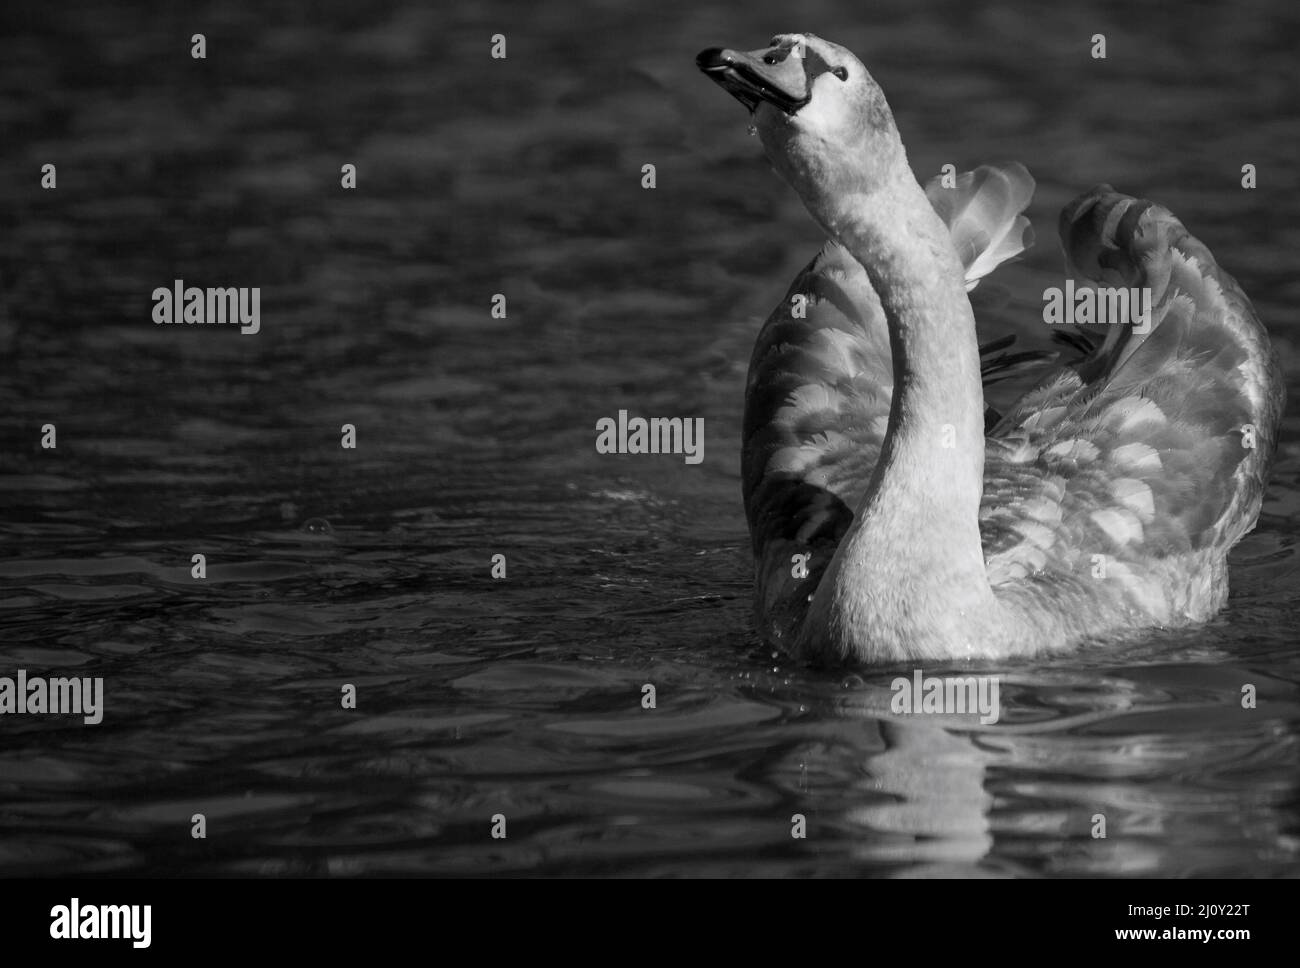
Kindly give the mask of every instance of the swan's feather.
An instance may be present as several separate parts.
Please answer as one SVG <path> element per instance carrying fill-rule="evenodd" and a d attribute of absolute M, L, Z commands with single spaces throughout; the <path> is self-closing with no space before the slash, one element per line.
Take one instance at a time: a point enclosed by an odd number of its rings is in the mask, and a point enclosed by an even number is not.
<path fill-rule="evenodd" d="M 1099 285 L 1152 288 L 1152 328 L 1145 335 L 1130 325 L 1110 326 L 1104 338 L 1089 330 L 1058 330 L 1053 337 L 1085 357 L 1053 372 L 998 419 L 991 411 L 980 525 L 989 577 L 999 595 L 1021 601 L 1027 615 L 1074 599 L 1083 615 L 1101 601 L 1176 623 L 1210 616 L 1226 596 L 1225 552 L 1254 525 L 1274 450 L 1284 391 L 1264 331 L 1236 282 L 1167 209 L 1099 187 L 1070 204 L 1061 217 L 1061 235 L 1073 273 Z M 861 265 L 833 242 L 800 274 L 759 335 L 750 367 L 744 434 L 743 481 L 759 583 L 756 604 L 767 634 L 778 639 L 795 626 L 864 494 L 884 439 L 893 388 L 889 339 L 883 311 Z M 1024 247 L 1023 208 L 1033 181 L 1018 167 L 973 173 L 958 180 L 959 189 L 930 197 L 954 234 L 970 284 Z M 1004 341 L 983 346 L 985 380 L 992 383 L 1008 367 L 1042 366 L 1040 358 L 1008 354 Z M 790 311 L 795 295 L 808 297 L 806 319 Z M 807 555 L 807 577 L 799 577 L 795 555 Z M 1255 446 L 1243 447 L 1249 427 Z"/>
<path fill-rule="evenodd" d="M 813 588 L 850 523 L 873 472 L 887 428 L 893 388 L 892 360 L 884 311 L 863 267 L 840 245 L 829 242 L 794 281 L 759 333 L 749 367 L 742 453 L 744 500 L 757 563 L 757 611 L 770 623 L 765 633 L 778 637 L 802 612 L 800 597 Z M 1020 211 L 1027 205 L 1034 182 L 1022 166 L 987 167 L 957 177 L 957 187 L 929 196 L 954 233 L 970 285 L 999 262 L 1021 252 L 1029 240 Z M 981 347 L 985 380 L 990 384 L 1044 366 L 1054 354 L 1008 352 L 1009 338 Z M 793 556 L 807 554 L 808 579 L 795 579 Z M 802 318 L 796 311 L 796 296 L 807 299 Z M 989 408 L 985 423 L 991 427 L 1000 417 Z"/>
<path fill-rule="evenodd" d="M 1031 200 L 1035 187 L 1034 179 L 1023 165 L 1012 162 L 999 165 L 987 165 L 953 177 L 953 187 L 945 187 L 943 175 L 931 179 L 924 189 L 935 210 L 949 227 L 953 242 L 965 270 L 966 287 L 968 291 L 999 265 L 1020 254 L 1034 242 L 1030 222 L 1022 213 Z"/>
<path fill-rule="evenodd" d="M 1132 325 L 1114 325 L 1083 360 L 1062 368 L 1016 403 L 989 436 L 980 524 L 989 576 L 995 589 L 1022 583 L 1016 594 L 1039 595 L 1058 603 L 1074 591 L 1082 603 L 1101 597 L 1172 623 L 1206 618 L 1221 606 L 1226 590 L 1225 554 L 1255 523 L 1274 449 L 1284 390 L 1264 331 L 1238 284 L 1166 208 L 1099 186 L 1067 207 L 1061 216 L 1061 237 L 1073 272 L 1100 285 L 1152 288 L 1152 326 L 1145 335 Z"/>
<path fill-rule="evenodd" d="M 798 587 L 813 588 L 815 584 L 795 579 L 794 555 L 811 555 L 805 564 L 815 583 L 853 518 L 853 512 L 871 475 L 885 435 L 893 383 L 889 339 L 882 308 L 860 264 L 838 245 L 829 242 L 797 278 L 762 328 L 750 362 L 743 431 L 742 472 L 745 504 L 757 565 L 757 610 L 770 624 L 764 633 L 778 639 L 799 615 Z M 802 318 L 793 302 L 797 295 L 807 299 Z"/>

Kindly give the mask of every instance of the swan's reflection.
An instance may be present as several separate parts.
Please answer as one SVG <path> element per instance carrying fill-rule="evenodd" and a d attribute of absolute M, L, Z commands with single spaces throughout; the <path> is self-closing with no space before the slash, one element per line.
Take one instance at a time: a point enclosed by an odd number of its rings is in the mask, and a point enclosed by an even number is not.
<path fill-rule="evenodd" d="M 902 876 L 993 876 L 1030 873 L 1088 875 L 1248 873 L 1253 865 L 1298 859 L 1294 809 L 1299 751 L 1293 687 L 1250 670 L 1223 666 L 1171 665 L 1130 670 L 1134 677 L 1093 673 L 1085 685 L 1078 675 L 1002 677 L 1004 693 L 1012 696 L 999 723 L 981 726 L 978 714 L 899 714 L 892 711 L 888 678 L 843 691 L 834 703 L 838 720 L 866 727 L 856 738 L 856 778 L 849 786 L 854 802 L 841 802 L 834 824 L 851 839 L 850 854 L 873 871 Z M 1261 708 L 1243 709 L 1226 683 L 1250 680 L 1260 688 Z M 1276 777 L 1265 789 L 1257 779 L 1262 770 Z M 814 760 L 818 753 L 804 748 L 805 759 Z"/>
<path fill-rule="evenodd" d="M 844 693 L 836 711 L 845 718 L 872 720 L 884 748 L 868 756 L 862 767 L 865 774 L 854 786 L 864 802 L 848 807 L 844 818 L 851 827 L 871 834 L 854 845 L 853 856 L 874 866 L 908 865 L 904 872 L 912 876 L 968 874 L 990 852 L 993 842 L 990 815 L 994 799 L 985 787 L 988 767 L 998 756 L 973 741 L 962 729 L 979 728 L 979 712 L 963 715 L 899 714 L 890 709 L 894 693 L 888 686 L 871 685 Z"/>
<path fill-rule="evenodd" d="M 995 757 L 977 746 L 971 740 L 921 716 L 880 721 L 879 728 L 887 748 L 868 759 L 865 766 L 868 775 L 860 785 L 861 790 L 891 795 L 889 799 L 850 809 L 847 819 L 880 834 L 854 851 L 858 858 L 874 862 L 907 862 L 937 865 L 936 873 L 949 873 L 953 866 L 974 864 L 989 854 L 993 841 L 989 817 L 994 798 L 985 789 L 987 766 Z M 913 869 L 910 873 L 923 874 L 931 871 Z"/>

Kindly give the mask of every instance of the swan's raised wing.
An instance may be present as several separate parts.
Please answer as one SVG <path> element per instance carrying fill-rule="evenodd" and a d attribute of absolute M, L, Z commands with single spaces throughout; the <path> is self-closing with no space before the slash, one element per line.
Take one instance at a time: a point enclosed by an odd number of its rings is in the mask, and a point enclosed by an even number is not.
<path fill-rule="evenodd" d="M 954 177 L 951 187 L 945 187 L 944 175 L 933 177 L 925 186 L 925 192 L 935 210 L 947 224 L 965 271 L 966 287 L 968 292 L 999 265 L 1017 256 L 1033 243 L 1033 232 L 1028 218 L 1021 214 L 1030 203 L 1036 184 L 1026 168 L 1015 161 L 995 165 L 986 165 Z"/>
<path fill-rule="evenodd" d="M 1026 581 L 1030 593 L 1049 582 L 1058 598 L 1068 584 L 1107 581 L 1117 607 L 1137 609 L 1168 622 L 1202 618 L 1219 606 L 1226 589 L 1221 557 L 1255 524 L 1274 450 L 1284 391 L 1266 334 L 1237 283 L 1166 208 L 1099 186 L 1065 208 L 1060 221 L 1062 241 L 1074 275 L 1104 287 L 1151 290 L 1150 327 L 1112 324 L 1106 337 L 1084 360 L 1061 369 L 1011 408 L 988 439 L 981 528 L 990 580 L 994 586 Z"/>
<path fill-rule="evenodd" d="M 893 390 L 892 358 L 884 313 L 863 267 L 841 246 L 829 242 L 796 279 L 760 332 L 749 367 L 743 435 L 742 467 L 744 498 L 756 560 L 759 611 L 769 624 L 764 634 L 781 633 L 804 610 L 793 603 L 811 593 L 865 493 L 886 432 Z M 954 187 L 944 188 L 938 177 L 926 189 L 934 205 L 949 224 L 967 272 L 968 289 L 997 264 L 1019 253 L 1028 243 L 1028 223 L 1020 214 L 1033 191 L 1033 180 L 1022 166 L 986 167 L 957 176 Z M 1007 354 L 1005 340 L 988 345 L 986 371 L 990 381 L 1043 359 L 1041 354 Z M 794 555 L 808 555 L 803 578 Z"/>

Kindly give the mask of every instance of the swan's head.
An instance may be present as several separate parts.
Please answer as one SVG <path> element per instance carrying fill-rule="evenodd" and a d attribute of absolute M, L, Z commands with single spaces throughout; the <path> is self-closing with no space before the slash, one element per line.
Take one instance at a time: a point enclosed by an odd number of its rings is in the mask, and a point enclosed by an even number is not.
<path fill-rule="evenodd" d="M 816 199 L 870 191 L 895 169 L 902 156 L 901 143 L 884 94 L 856 56 L 846 49 L 810 34 L 780 34 L 765 48 L 748 52 L 712 47 L 696 56 L 700 69 L 749 108 L 767 155 L 777 170 L 814 208 Z"/>

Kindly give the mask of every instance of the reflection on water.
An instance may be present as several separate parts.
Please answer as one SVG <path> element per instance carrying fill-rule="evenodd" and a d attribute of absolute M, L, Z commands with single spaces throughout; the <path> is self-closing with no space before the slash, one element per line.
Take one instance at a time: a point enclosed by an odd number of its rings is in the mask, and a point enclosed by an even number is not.
<path fill-rule="evenodd" d="M 1273 333 L 1294 397 L 1299 201 L 1288 175 L 1298 126 L 1290 84 L 1298 14 L 1192 4 L 1184 18 L 1145 15 L 1124 4 L 1023 14 L 1019 6 L 875 4 L 869 14 L 830 3 L 749 5 L 741 17 L 693 4 L 433 8 L 321 3 L 309 23 L 215 3 L 198 17 L 164 7 L 130 24 L 98 9 L 13 14 L 0 46 L 0 120 L 6 133 L 0 194 L 13 228 L 0 238 L 1 672 L 105 677 L 105 723 L 11 715 L 0 721 L 0 871 L 347 873 L 625 872 L 671 874 L 1274 874 L 1297 871 L 1297 558 L 1300 446 L 1292 417 L 1260 527 L 1235 554 L 1232 607 L 1209 627 L 1128 647 L 977 671 L 1002 676 L 1000 722 L 891 715 L 888 669 L 846 677 L 793 666 L 750 639 L 748 543 L 739 502 L 738 431 L 744 368 L 756 325 L 818 241 L 797 200 L 767 172 L 734 104 L 695 72 L 693 53 L 711 43 L 759 44 L 775 29 L 809 27 L 859 50 L 889 92 L 918 172 L 1014 155 L 1037 175 L 1039 247 L 998 278 L 1015 295 L 1002 312 L 1032 344 L 1037 294 L 1061 269 L 1051 234 L 1058 206 L 1097 180 L 1168 203 L 1240 279 Z M 263 287 L 259 335 L 151 325 L 151 291 L 174 280 Z M 596 455 L 594 423 L 619 411 L 705 418 L 705 461 Z M 195 21 L 207 25 L 209 60 L 187 57 Z M 1086 60 L 1086 37 L 1109 33 L 1105 66 Z M 58 190 L 37 192 L 33 171 L 57 163 Z M 510 38 L 505 62 L 485 56 L 496 31 Z M 357 165 L 358 191 L 337 188 L 343 163 Z M 1239 188 L 1244 161 L 1259 167 L 1259 190 Z M 358 427 L 357 451 L 337 447 L 342 423 Z M 43 423 L 58 425 L 57 451 L 37 445 Z M 357 686 L 358 709 L 340 709 L 341 684 Z M 188 837 L 195 812 L 207 815 L 208 839 Z M 488 315 L 492 294 L 508 295 L 507 318 Z M 507 840 L 488 836 L 495 813 L 508 817 Z M 657 164 L 657 189 L 639 187 L 644 163 Z M 208 558 L 207 580 L 190 578 L 194 553 Z M 488 576 L 496 553 L 508 558 L 507 579 Z M 1242 685 L 1256 687 L 1258 707 L 1242 709 Z"/>

